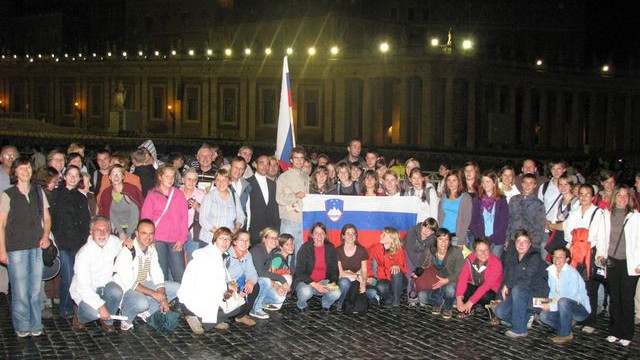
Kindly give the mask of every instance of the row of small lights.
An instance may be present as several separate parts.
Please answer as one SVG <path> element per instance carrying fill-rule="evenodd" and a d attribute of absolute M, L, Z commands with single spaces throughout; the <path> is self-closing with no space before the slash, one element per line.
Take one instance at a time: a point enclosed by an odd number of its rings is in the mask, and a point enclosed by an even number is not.
<path fill-rule="evenodd" d="M 462 49 L 466 51 L 472 50 L 474 45 L 472 40 L 466 39 L 462 41 Z M 378 46 L 379 51 L 383 53 L 389 52 L 391 48 L 388 42 L 383 42 Z M 439 38 L 432 38 L 429 44 L 433 47 L 441 47 Z M 340 51 L 339 46 L 332 46 L 329 51 L 332 56 L 338 55 Z M 316 55 L 317 51 L 315 47 L 309 47 L 306 52 L 310 56 Z M 230 48 L 226 48 L 224 51 L 224 57 L 231 57 L 234 51 Z M 536 67 L 541 68 L 545 65 L 543 59 L 538 59 L 534 62 Z M 611 69 L 609 65 L 605 64 L 599 69 L 604 73 L 608 73 Z M 207 49 L 205 53 L 208 58 L 213 57 L 215 52 L 211 49 Z M 273 54 L 272 48 L 265 48 L 264 53 L 267 57 Z M 252 55 L 252 48 L 244 48 L 244 55 L 248 56 Z M 190 48 L 187 52 L 188 56 L 192 57 L 196 56 L 196 51 Z M 166 59 L 166 55 L 162 55 L 157 49 L 153 54 L 157 58 L 162 57 Z M 284 51 L 288 55 L 292 55 L 294 51 L 290 46 Z M 3 60 L 8 58 L 19 59 L 15 54 L 11 57 L 4 55 L 0 56 Z M 35 58 L 28 54 L 24 56 L 33 64 Z M 59 62 L 60 58 L 53 53 L 50 58 L 55 60 L 55 62 Z M 146 58 L 144 51 L 138 51 L 138 56 Z M 124 50 L 121 54 L 124 59 L 130 55 Z M 108 51 L 106 54 L 107 58 L 113 58 L 113 53 Z M 173 57 L 177 56 L 176 50 L 172 50 L 170 53 Z M 86 59 L 81 52 L 77 58 L 79 59 Z M 43 58 L 43 54 L 37 54 L 38 60 Z M 92 58 L 98 58 L 97 53 L 92 53 Z M 68 59 L 69 54 L 65 53 L 63 58 Z M 71 60 L 75 61 L 76 57 L 71 56 Z M 102 61 L 105 58 L 100 55 Z"/>

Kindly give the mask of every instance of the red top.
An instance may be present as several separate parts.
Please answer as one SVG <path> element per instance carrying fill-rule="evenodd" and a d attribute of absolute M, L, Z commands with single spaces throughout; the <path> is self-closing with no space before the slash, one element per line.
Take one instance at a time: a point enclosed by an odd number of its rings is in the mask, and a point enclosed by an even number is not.
<path fill-rule="evenodd" d="M 319 282 L 326 279 L 326 274 L 325 251 L 325 247 L 323 246 L 318 247 L 314 246 L 315 258 L 315 264 L 313 270 L 311 274 L 311 279 L 315 282 Z"/>
<path fill-rule="evenodd" d="M 407 275 L 407 266 L 406 264 L 404 247 L 400 247 L 393 255 L 390 251 L 385 250 L 382 244 L 378 243 L 369 248 L 368 274 L 372 274 L 369 276 L 373 276 L 372 263 L 375 259 L 377 266 L 377 272 L 376 276 L 378 280 L 391 280 L 391 267 L 395 265 L 399 266 L 402 273 Z"/>

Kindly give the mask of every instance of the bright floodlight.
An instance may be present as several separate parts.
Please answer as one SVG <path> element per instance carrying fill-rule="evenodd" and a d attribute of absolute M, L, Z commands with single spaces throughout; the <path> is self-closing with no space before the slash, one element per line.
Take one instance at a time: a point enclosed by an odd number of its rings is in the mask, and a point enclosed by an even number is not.
<path fill-rule="evenodd" d="M 190 56 L 194 56 L 195 53 L 193 49 L 189 49 L 188 51 L 188 55 Z"/>
<path fill-rule="evenodd" d="M 384 42 L 380 44 L 379 49 L 381 52 L 385 53 L 389 51 L 389 44 L 386 42 Z"/>
<path fill-rule="evenodd" d="M 225 50 L 225 55 L 227 56 L 231 56 L 232 54 L 232 49 L 228 48 L 226 49 Z"/>
<path fill-rule="evenodd" d="M 291 55 L 293 53 L 293 49 L 290 47 L 289 46 L 286 50 L 286 54 L 289 55 Z"/>
<path fill-rule="evenodd" d="M 155 56 L 159 56 L 160 55 L 159 51 L 155 51 L 154 54 Z"/>
<path fill-rule="evenodd" d="M 127 52 L 125 50 L 123 53 L 122 51 L 122 56 L 125 57 L 127 56 Z"/>
<path fill-rule="evenodd" d="M 432 38 L 430 42 L 431 46 L 435 47 L 439 46 L 439 39 L 437 38 Z"/>
<path fill-rule="evenodd" d="M 312 56 L 315 55 L 316 51 L 317 50 L 313 47 L 310 47 L 308 50 L 308 54 Z"/>
<path fill-rule="evenodd" d="M 143 56 L 143 52 L 141 51 L 139 51 L 138 54 L 139 56 Z"/>
<path fill-rule="evenodd" d="M 337 55 L 339 52 L 339 48 L 336 46 L 332 46 L 334 47 L 331 47 L 330 51 L 332 55 Z"/>
<path fill-rule="evenodd" d="M 536 61 L 536 66 L 542 66 L 543 64 L 543 60 L 539 59 Z"/>
<path fill-rule="evenodd" d="M 271 48 L 266 48 L 265 51 L 265 55 L 271 55 L 272 51 Z"/>
<path fill-rule="evenodd" d="M 251 55 L 251 49 L 249 48 L 245 48 L 244 51 L 245 55 Z"/>
<path fill-rule="evenodd" d="M 609 65 L 605 65 L 607 64 L 603 65 L 601 69 L 603 73 L 604 72 L 608 72 L 610 69 Z"/>
<path fill-rule="evenodd" d="M 92 55 L 94 58 L 98 56 L 97 55 L 96 53 L 92 53 Z"/>
<path fill-rule="evenodd" d="M 110 53 L 109 51 L 107 54 L 108 57 L 111 57 L 112 55 L 111 51 Z"/>
<path fill-rule="evenodd" d="M 467 39 L 463 41 L 462 48 L 465 50 L 469 50 L 473 48 L 473 42 L 470 40 Z"/>
<path fill-rule="evenodd" d="M 206 52 L 208 56 L 214 55 L 213 54 L 213 50 L 211 49 L 207 49 L 207 50 Z"/>

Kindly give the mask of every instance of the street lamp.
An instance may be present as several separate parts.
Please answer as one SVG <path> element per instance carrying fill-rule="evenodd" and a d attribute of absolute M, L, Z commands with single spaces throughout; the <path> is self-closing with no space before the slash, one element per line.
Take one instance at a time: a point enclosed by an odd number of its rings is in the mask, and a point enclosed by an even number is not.
<path fill-rule="evenodd" d="M 339 48 L 336 46 L 332 46 L 330 50 L 331 54 L 335 56 L 336 55 L 339 53 Z"/>
<path fill-rule="evenodd" d="M 387 53 L 389 51 L 390 47 L 388 43 L 386 42 L 384 42 L 379 45 L 379 50 L 383 53 Z"/>
<path fill-rule="evenodd" d="M 293 49 L 290 47 L 289 46 L 286 50 L 286 54 L 289 55 L 291 55 L 293 53 Z"/>
<path fill-rule="evenodd" d="M 188 55 L 190 56 L 194 56 L 195 53 L 193 49 L 189 49 L 188 51 Z"/>
<path fill-rule="evenodd" d="M 439 38 L 435 38 L 435 37 L 431 39 L 430 43 L 432 47 L 438 47 L 440 43 L 439 42 Z"/>
<path fill-rule="evenodd" d="M 312 56 L 316 54 L 316 49 L 314 47 L 310 47 L 309 49 L 308 47 L 308 53 L 311 57 Z"/>
<path fill-rule="evenodd" d="M 266 48 L 265 51 L 265 55 L 269 56 L 270 54 L 271 56 L 272 52 L 271 48 Z"/>
<path fill-rule="evenodd" d="M 247 56 L 251 55 L 251 51 L 252 52 L 250 48 L 245 48 L 244 51 L 245 56 Z"/>
<path fill-rule="evenodd" d="M 464 39 L 462 45 L 463 50 L 471 50 L 473 48 L 473 44 L 472 40 L 468 39 Z"/>
<path fill-rule="evenodd" d="M 225 56 L 230 57 L 232 54 L 232 49 L 230 48 L 226 48 L 224 54 L 225 52 Z"/>

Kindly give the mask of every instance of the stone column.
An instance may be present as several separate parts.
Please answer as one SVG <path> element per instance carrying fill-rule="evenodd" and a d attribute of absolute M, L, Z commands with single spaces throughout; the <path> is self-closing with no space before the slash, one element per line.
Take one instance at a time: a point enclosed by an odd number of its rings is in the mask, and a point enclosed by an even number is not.
<path fill-rule="evenodd" d="M 362 78 L 363 85 L 362 98 L 362 140 L 365 147 L 373 143 L 372 125 L 373 123 L 372 95 L 372 80 L 369 78 Z"/>
<path fill-rule="evenodd" d="M 149 107 L 149 95 L 148 78 L 146 75 L 142 75 L 140 80 L 141 88 L 141 94 L 140 98 L 141 104 L 140 110 L 141 114 L 141 133 L 145 135 L 148 131 Z"/>
<path fill-rule="evenodd" d="M 380 145 L 384 145 L 385 141 L 385 129 L 383 129 L 384 103 L 384 88 L 383 90 L 384 83 L 383 78 L 374 78 L 371 82 L 372 99 L 373 111 L 373 119 L 372 124 L 374 144 L 379 146 Z"/>
<path fill-rule="evenodd" d="M 211 116 L 210 110 L 214 103 L 215 99 L 211 99 L 210 95 L 211 83 L 211 78 L 207 77 L 202 81 L 202 104 L 203 102 L 202 111 L 200 135 L 202 137 L 207 137 L 209 134 L 209 127 Z"/>
<path fill-rule="evenodd" d="M 476 143 L 476 101 L 476 83 L 475 79 L 468 79 L 467 106 L 467 112 L 466 135 L 466 147 L 470 149 L 475 149 L 477 144 Z"/>
<path fill-rule="evenodd" d="M 571 110 L 569 117 L 569 129 L 567 129 L 568 141 L 568 147 L 571 149 L 582 149 L 582 144 L 583 124 L 582 124 L 579 116 L 580 106 L 580 94 L 578 91 L 574 91 L 571 96 L 572 96 Z"/>
<path fill-rule="evenodd" d="M 333 142 L 333 122 L 334 110 L 333 106 L 334 88 L 334 84 L 332 80 L 325 80 L 324 85 L 323 95 L 320 100 L 323 101 L 322 114 L 321 118 L 323 131 L 323 139 L 325 143 L 329 143 Z"/>
<path fill-rule="evenodd" d="M 433 122 L 434 120 L 432 106 L 432 84 L 430 76 L 426 73 L 421 75 L 422 85 L 422 94 L 421 92 L 422 99 L 420 133 L 420 137 L 418 146 L 423 147 L 429 147 L 433 146 Z"/>
<path fill-rule="evenodd" d="M 614 94 L 608 93 L 606 101 L 606 116 L 604 124 L 605 124 L 605 130 L 603 135 L 605 135 L 604 143 L 604 147 L 606 151 L 611 151 L 616 150 L 615 136 L 616 132 L 616 126 L 619 125 L 615 123 L 614 114 Z"/>
<path fill-rule="evenodd" d="M 450 147 L 454 145 L 454 107 L 454 77 L 447 77 L 445 85 L 445 93 L 444 116 L 444 137 L 443 147 Z"/>
<path fill-rule="evenodd" d="M 334 123 L 335 127 L 334 132 L 335 142 L 340 143 L 351 139 L 344 139 L 345 129 L 346 126 L 351 126 L 351 121 L 358 121 L 355 119 L 350 119 L 351 113 L 347 119 L 345 115 L 346 89 L 345 78 L 336 76 L 334 85 L 335 89 L 334 97 L 335 101 L 334 106 Z"/>
<path fill-rule="evenodd" d="M 628 92 L 625 96 L 624 126 L 624 137 L 623 135 L 624 143 L 624 151 L 633 151 L 633 142 L 638 141 L 633 134 L 633 122 L 632 113 L 633 109 L 632 104 L 633 96 Z"/>
<path fill-rule="evenodd" d="M 523 105 L 523 109 L 521 131 L 521 140 L 522 144 L 525 149 L 529 149 L 533 144 L 533 135 L 532 131 L 533 127 L 531 114 L 532 110 L 531 104 L 532 98 L 532 91 L 530 87 L 524 87 Z"/>
<path fill-rule="evenodd" d="M 548 102 L 548 94 L 546 89 L 540 89 L 540 95 L 539 118 L 540 126 L 538 134 L 538 148 L 546 149 L 549 145 L 549 125 Z"/>
<path fill-rule="evenodd" d="M 209 122 L 208 127 L 207 136 L 212 137 L 216 137 L 218 134 L 218 123 L 219 125 L 218 117 L 219 113 L 218 109 L 220 105 L 220 100 L 218 94 L 218 90 L 219 85 L 217 77 L 210 77 L 210 95 L 209 100 L 211 105 L 209 111 Z"/>
<path fill-rule="evenodd" d="M 409 107 L 409 92 L 410 80 L 404 77 L 399 77 L 397 84 L 399 88 L 399 110 L 396 118 L 394 116 L 393 129 L 393 141 L 398 144 L 407 145 L 408 141 L 409 123 L 410 123 L 409 118 L 410 114 Z"/>
<path fill-rule="evenodd" d="M 256 140 L 256 125 L 258 121 L 257 116 L 257 103 L 258 105 L 257 87 L 255 77 L 251 77 L 249 80 L 248 87 L 248 125 L 247 140 Z"/>
<path fill-rule="evenodd" d="M 549 114 L 550 118 L 552 118 L 551 122 L 550 143 L 550 147 L 556 149 L 563 149 L 564 147 L 563 141 L 564 137 L 564 99 L 563 92 L 559 90 L 555 92 L 555 114 Z"/>
<path fill-rule="evenodd" d="M 239 92 L 238 96 L 239 104 L 239 139 L 246 140 L 247 136 L 248 110 L 248 101 L 247 97 L 248 91 L 248 78 L 241 78 L 239 84 Z"/>

